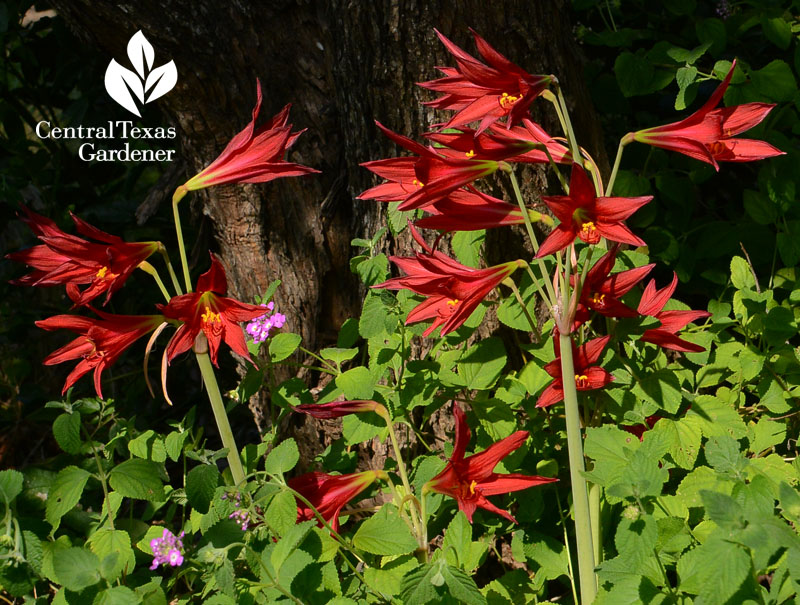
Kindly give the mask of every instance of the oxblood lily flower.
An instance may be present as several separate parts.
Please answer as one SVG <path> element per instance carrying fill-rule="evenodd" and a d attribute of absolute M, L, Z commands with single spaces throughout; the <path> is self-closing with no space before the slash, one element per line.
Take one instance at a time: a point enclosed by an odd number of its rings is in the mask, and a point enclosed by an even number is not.
<path fill-rule="evenodd" d="M 734 60 L 727 75 L 705 104 L 693 114 L 681 121 L 661 126 L 629 133 L 623 140 L 627 142 L 634 140 L 657 147 L 675 151 L 710 164 L 719 170 L 718 161 L 741 162 L 753 161 L 784 154 L 785 153 L 764 141 L 732 138 L 736 135 L 748 130 L 760 123 L 776 104 L 752 103 L 715 109 L 721 100 L 731 80 L 736 64 Z"/>
<path fill-rule="evenodd" d="M 588 320 L 590 311 L 595 311 L 607 317 L 638 317 L 639 312 L 623 304 L 619 299 L 626 294 L 655 267 L 655 263 L 619 272 L 611 275 L 611 271 L 615 263 L 618 246 L 614 245 L 588 272 L 582 288 L 580 298 L 575 317 L 576 325 Z"/>
<path fill-rule="evenodd" d="M 523 163 L 549 163 L 548 151 L 554 162 L 562 164 L 570 164 L 574 162 L 566 139 L 560 138 L 553 138 L 540 126 L 526 117 L 522 122 L 522 126 L 515 126 L 509 129 L 502 130 L 506 137 L 528 142 L 536 147 L 519 155 L 508 158 L 508 162 Z M 491 129 L 497 133 L 500 129 L 495 125 Z"/>
<path fill-rule="evenodd" d="M 332 419 L 356 413 L 366 412 L 370 411 L 375 412 L 383 417 L 388 418 L 388 413 L 385 407 L 381 404 L 377 402 L 369 400 L 354 400 L 350 401 L 333 402 L 322 404 L 304 404 L 297 406 L 293 406 L 294 411 L 304 413 L 318 419 Z"/>
<path fill-rule="evenodd" d="M 466 231 L 493 228 L 524 223 L 523 215 L 518 206 L 493 197 L 473 189 L 460 189 L 449 196 L 425 208 L 427 212 L 434 214 L 415 221 L 415 226 L 448 231 Z M 551 226 L 553 222 L 551 217 L 532 210 L 528 210 L 530 221 L 535 223 L 540 221 Z"/>
<path fill-rule="evenodd" d="M 252 320 L 264 314 L 264 307 L 244 303 L 225 297 L 227 286 L 225 271 L 218 259 L 212 253 L 211 258 L 211 268 L 198 278 L 196 291 L 186 294 L 174 297 L 165 305 L 161 304 L 157 305 L 166 318 L 183 322 L 171 339 L 167 347 L 166 353 L 168 361 L 193 347 L 196 338 L 202 331 L 208 340 L 209 352 L 212 361 L 216 366 L 219 347 L 223 340 L 238 354 L 252 363 L 248 351 L 243 330 L 239 323 Z"/>
<path fill-rule="evenodd" d="M 72 315 L 59 315 L 35 322 L 37 326 L 46 330 L 67 329 L 80 335 L 74 340 L 47 356 L 42 362 L 46 365 L 53 365 L 72 360 L 81 360 L 67 377 L 62 391 L 63 395 L 79 378 L 94 369 L 94 384 L 97 395 L 102 398 L 101 377 L 103 370 L 115 363 L 122 353 L 137 340 L 157 328 L 165 319 L 160 315 L 142 316 L 114 315 L 96 311 L 102 319 L 95 319 Z"/>
<path fill-rule="evenodd" d="M 500 131 L 493 134 L 485 132 L 479 134 L 474 130 L 467 128 L 462 128 L 457 132 L 435 132 L 424 134 L 425 137 L 445 147 L 436 149 L 442 154 L 455 159 L 479 159 L 500 160 L 528 152 L 538 145 L 538 142 L 516 137 L 507 136 Z"/>
<path fill-rule="evenodd" d="M 577 238 L 589 244 L 597 244 L 602 236 L 609 240 L 638 246 L 645 245 L 645 242 L 633 234 L 623 222 L 639 208 L 653 199 L 651 195 L 631 198 L 611 197 L 596 197 L 594 188 L 585 171 L 577 164 L 572 165 L 569 196 L 552 196 L 541 198 L 561 222 L 542 244 L 536 256 L 538 258 L 554 253 L 565 248 Z"/>
<path fill-rule="evenodd" d="M 90 225 L 72 214 L 78 233 L 99 241 L 93 242 L 63 232 L 52 220 L 21 207 L 26 216 L 22 218 L 43 243 L 29 249 L 6 255 L 9 259 L 25 263 L 35 270 L 12 283 L 19 285 L 44 286 L 66 285 L 67 293 L 76 306 L 85 305 L 105 292 L 105 304 L 139 265 L 159 248 L 159 242 L 126 243 L 119 237 L 104 232 Z M 79 285 L 90 284 L 85 290 L 80 290 Z"/>
<path fill-rule="evenodd" d="M 374 199 L 378 201 L 403 201 L 398 207 L 401 211 L 425 207 L 442 199 L 463 186 L 496 171 L 500 166 L 499 162 L 491 160 L 454 159 L 445 156 L 408 138 L 394 133 L 376 121 L 380 130 L 398 145 L 418 155 L 420 157 L 401 157 L 365 162 L 360 165 L 389 181 L 363 192 L 357 199 Z"/>
<path fill-rule="evenodd" d="M 403 277 L 393 278 L 372 288 L 409 289 L 428 298 L 410 312 L 406 319 L 407 324 L 433 319 L 433 324 L 422 334 L 427 337 L 440 325 L 442 337 L 460 327 L 488 294 L 519 267 L 524 265 L 524 260 L 513 261 L 484 269 L 476 269 L 464 266 L 442 253 L 430 249 L 412 227 L 412 235 L 425 249 L 425 253 L 417 253 L 414 258 L 402 257 L 390 257 L 407 275 Z"/>
<path fill-rule="evenodd" d="M 578 347 L 573 346 L 573 359 L 575 374 L 573 378 L 577 390 L 582 391 L 602 388 L 614 380 L 613 376 L 600 366 L 595 366 L 611 336 L 605 336 L 594 339 Z M 546 407 L 563 400 L 564 396 L 563 379 L 561 372 L 561 364 L 559 347 L 557 337 L 554 341 L 556 350 L 556 359 L 545 365 L 544 370 L 555 379 L 541 394 L 537 400 L 536 407 Z"/>
<path fill-rule="evenodd" d="M 266 124 L 256 129 L 255 124 L 262 102 L 261 82 L 257 80 L 257 101 L 253 110 L 251 122 L 231 140 L 217 159 L 179 188 L 182 193 L 215 185 L 230 183 L 260 183 L 283 177 L 298 176 L 320 172 L 312 168 L 284 161 L 285 153 L 305 130 L 292 133 L 288 120 L 290 105 L 286 106 Z"/>
<path fill-rule="evenodd" d="M 358 473 L 341 475 L 332 475 L 320 472 L 310 472 L 291 479 L 287 482 L 288 486 L 306 498 L 320 514 L 331 526 L 334 531 L 338 531 L 339 526 L 338 517 L 343 507 L 373 483 L 376 479 L 386 477 L 386 472 L 370 470 Z M 315 519 L 316 515 L 306 503 L 298 500 L 297 522 Z"/>
<path fill-rule="evenodd" d="M 660 290 L 656 289 L 655 280 L 651 280 L 646 287 L 638 306 L 638 310 L 640 314 L 654 317 L 662 323 L 659 328 L 646 330 L 639 340 L 652 343 L 667 349 L 685 352 L 703 352 L 705 348 L 677 337 L 677 332 L 689 323 L 702 318 L 708 317 L 712 314 L 705 311 L 687 310 L 678 310 L 662 311 L 664 307 L 676 289 L 678 281 L 677 274 L 674 273 L 672 283 Z"/>
<path fill-rule="evenodd" d="M 466 449 L 470 438 L 470 431 L 464 413 L 458 406 L 454 404 L 455 426 L 455 442 L 451 457 L 444 469 L 435 477 L 425 484 L 423 492 L 428 490 L 447 495 L 456 499 L 459 508 L 471 523 L 476 508 L 481 508 L 500 515 L 516 524 L 516 519 L 507 511 L 497 507 L 488 500 L 487 496 L 503 494 L 526 489 L 539 485 L 557 481 L 557 479 L 539 476 L 531 476 L 517 473 L 503 474 L 494 473 L 494 468 L 501 460 L 524 444 L 528 436 L 528 431 L 519 431 L 491 445 L 483 451 L 465 458 Z"/>
<path fill-rule="evenodd" d="M 530 105 L 547 87 L 555 77 L 547 75 L 531 75 L 505 58 L 471 29 L 479 52 L 488 65 L 469 55 L 436 30 L 437 35 L 456 60 L 457 68 L 438 67 L 445 77 L 418 84 L 423 87 L 444 95 L 436 100 L 424 103 L 437 109 L 455 110 L 457 112 L 442 128 L 458 127 L 480 120 L 477 132 L 481 133 L 493 123 L 508 115 L 507 125 L 518 122 L 526 113 Z"/>

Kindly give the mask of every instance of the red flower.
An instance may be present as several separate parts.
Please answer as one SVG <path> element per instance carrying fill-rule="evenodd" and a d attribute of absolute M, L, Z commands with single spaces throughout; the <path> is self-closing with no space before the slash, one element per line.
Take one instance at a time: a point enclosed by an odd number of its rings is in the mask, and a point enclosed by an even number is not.
<path fill-rule="evenodd" d="M 507 137 L 526 141 L 536 147 L 519 155 L 508 158 L 508 162 L 523 163 L 550 163 L 545 149 L 549 152 L 554 162 L 562 164 L 570 164 L 574 162 L 567 141 L 563 138 L 553 138 L 539 125 L 525 117 L 522 121 L 523 126 L 516 126 L 502 131 Z M 493 125 L 492 130 L 496 132 L 500 129 Z"/>
<path fill-rule="evenodd" d="M 221 154 L 213 162 L 183 185 L 185 192 L 228 183 L 260 183 L 283 177 L 298 176 L 320 172 L 312 168 L 284 161 L 285 153 L 305 130 L 292 133 L 288 118 L 290 105 L 286 106 L 266 124 L 256 129 L 255 124 L 262 102 L 261 82 L 257 80 L 257 101 L 253 110 L 251 122 L 231 140 Z"/>
<path fill-rule="evenodd" d="M 681 121 L 630 133 L 625 138 L 626 143 L 634 140 L 657 147 L 674 151 L 711 164 L 719 171 L 718 161 L 743 162 L 753 161 L 784 154 L 785 153 L 764 141 L 732 138 L 736 135 L 748 130 L 760 123 L 776 104 L 752 103 L 715 109 L 721 100 L 731 80 L 736 64 L 734 60 L 727 75 L 705 104 L 693 114 Z"/>
<path fill-rule="evenodd" d="M 626 294 L 653 269 L 655 263 L 619 272 L 610 275 L 615 263 L 618 246 L 614 245 L 589 271 L 583 284 L 575 318 L 577 325 L 589 319 L 589 311 L 595 311 L 607 317 L 637 317 L 639 313 L 620 302 L 620 298 Z"/>
<path fill-rule="evenodd" d="M 508 512 L 497 507 L 488 500 L 487 496 L 509 493 L 556 481 L 558 479 L 539 476 L 531 476 L 517 473 L 503 474 L 493 473 L 494 468 L 501 460 L 524 444 L 528 436 L 528 431 L 519 431 L 491 445 L 483 451 L 464 458 L 470 437 L 470 432 L 464 413 L 458 406 L 454 404 L 455 426 L 455 442 L 451 457 L 444 469 L 426 484 L 423 490 L 429 490 L 447 495 L 456 499 L 459 508 L 471 523 L 476 508 L 481 508 L 500 515 L 516 524 L 515 518 Z"/>
<path fill-rule="evenodd" d="M 578 347 L 573 346 L 574 379 L 577 390 L 582 391 L 603 388 L 614 379 L 612 375 L 601 367 L 595 365 L 599 359 L 611 336 L 605 336 L 594 339 Z M 536 407 L 546 407 L 563 400 L 564 394 L 560 355 L 558 340 L 555 340 L 556 358 L 544 366 L 545 371 L 554 378 L 553 382 L 542 392 L 537 401 Z"/>
<path fill-rule="evenodd" d="M 415 153 L 420 157 L 401 157 L 365 162 L 360 165 L 390 182 L 373 187 L 359 195 L 357 199 L 374 199 L 380 201 L 403 201 L 398 207 L 401 211 L 425 207 L 446 197 L 466 184 L 496 171 L 499 167 L 499 162 L 491 160 L 454 159 L 445 156 L 408 138 L 394 133 L 376 121 L 380 130 L 388 137 L 403 148 Z"/>
<path fill-rule="evenodd" d="M 422 334 L 426 337 L 441 325 L 441 336 L 448 334 L 461 326 L 489 293 L 520 266 L 524 265 L 524 261 L 513 261 L 484 269 L 476 269 L 464 266 L 442 253 L 429 248 L 412 227 L 412 235 L 426 249 L 426 253 L 417 253 L 414 258 L 402 257 L 390 257 L 407 275 L 403 277 L 393 278 L 372 288 L 409 289 L 428 298 L 410 312 L 406 319 L 406 324 L 434 319 L 433 324 Z"/>
<path fill-rule="evenodd" d="M 304 404 L 292 407 L 294 411 L 304 413 L 318 419 L 332 419 L 356 413 L 372 411 L 384 417 L 388 417 L 388 413 L 385 407 L 377 402 L 369 400 L 354 400 L 352 401 L 331 402 L 322 404 Z"/>
<path fill-rule="evenodd" d="M 80 378 L 94 368 L 94 384 L 97 395 L 102 398 L 101 377 L 103 370 L 115 363 L 122 353 L 137 340 L 153 330 L 165 320 L 161 315 L 147 316 L 114 315 L 96 311 L 102 319 L 95 319 L 72 315 L 59 315 L 35 322 L 36 325 L 46 330 L 66 329 L 79 334 L 78 338 L 47 356 L 43 361 L 44 365 L 54 365 L 67 361 L 80 360 L 65 381 L 62 395 Z"/>
<path fill-rule="evenodd" d="M 530 105 L 547 87 L 554 78 L 546 75 L 531 75 L 505 58 L 471 29 L 479 52 L 488 65 L 479 61 L 454 44 L 435 29 L 437 35 L 456 60 L 457 68 L 438 67 L 445 77 L 419 84 L 419 86 L 444 94 L 437 99 L 424 104 L 439 109 L 456 110 L 456 113 L 442 128 L 459 127 L 479 120 L 478 134 L 501 118 L 508 116 L 507 127 L 519 121 L 526 113 Z"/>
<path fill-rule="evenodd" d="M 74 215 L 72 217 L 78 232 L 101 243 L 89 241 L 64 232 L 51 220 L 22 207 L 26 216 L 22 218 L 43 243 L 29 249 L 6 255 L 9 259 L 25 263 L 35 270 L 12 283 L 19 285 L 44 286 L 66 285 L 67 293 L 76 306 L 85 305 L 105 292 L 105 304 L 137 267 L 142 262 L 159 248 L 159 242 L 126 243 L 120 238 L 97 229 Z M 78 285 L 89 284 L 84 290 L 80 290 Z"/>
<path fill-rule="evenodd" d="M 538 258 L 554 253 L 565 248 L 578 237 L 588 244 L 597 244 L 602 236 L 609 240 L 641 246 L 646 243 L 633 234 L 623 222 L 639 208 L 651 200 L 653 196 L 646 196 L 631 198 L 609 197 L 596 197 L 594 188 L 585 171 L 577 164 L 572 165 L 569 196 L 552 196 L 541 198 L 561 222 L 542 244 L 536 256 Z"/>
<path fill-rule="evenodd" d="M 415 226 L 448 231 L 470 231 L 524 223 L 523 215 L 518 206 L 493 197 L 473 189 L 461 189 L 454 192 L 447 197 L 425 208 L 425 210 L 434 214 L 415 221 Z M 528 210 L 530 220 L 534 223 L 540 221 L 551 226 L 553 222 L 551 217 L 532 210 Z"/>
<path fill-rule="evenodd" d="M 640 314 L 654 317 L 662 323 L 659 328 L 646 330 L 639 340 L 652 343 L 667 349 L 685 352 L 702 352 L 706 348 L 679 338 L 676 333 L 689 323 L 702 318 L 708 317 L 712 314 L 705 311 L 685 310 L 676 310 L 662 311 L 664 307 L 676 289 L 678 281 L 677 274 L 674 273 L 672 283 L 660 290 L 656 289 L 655 280 L 651 280 L 646 287 L 638 306 L 638 310 Z"/>
<path fill-rule="evenodd" d="M 341 475 L 331 475 L 320 472 L 310 472 L 291 479 L 287 482 L 288 486 L 306 498 L 320 514 L 331 526 L 334 531 L 338 531 L 339 524 L 338 519 L 340 512 L 345 505 L 368 487 L 377 479 L 385 476 L 385 472 L 370 470 L 358 473 Z M 305 503 L 298 500 L 297 522 L 315 519 L 314 511 Z"/>
<path fill-rule="evenodd" d="M 444 147 L 435 149 L 442 154 L 455 159 L 478 159 L 501 160 L 528 152 L 538 145 L 538 141 L 533 141 L 517 136 L 507 136 L 504 131 L 493 133 L 484 132 L 479 134 L 474 130 L 462 127 L 458 132 L 435 132 L 424 134 L 425 137 Z"/>
<path fill-rule="evenodd" d="M 212 265 L 209 270 L 198 278 L 196 291 L 172 298 L 167 305 L 157 305 L 166 318 L 183 322 L 171 339 L 166 350 L 168 361 L 191 348 L 202 330 L 208 340 L 210 359 L 216 366 L 219 347 L 223 340 L 238 354 L 252 363 L 248 352 L 243 330 L 239 322 L 249 321 L 264 314 L 264 306 L 246 304 L 224 296 L 228 292 L 225 271 L 218 259 L 212 253 L 211 258 Z"/>

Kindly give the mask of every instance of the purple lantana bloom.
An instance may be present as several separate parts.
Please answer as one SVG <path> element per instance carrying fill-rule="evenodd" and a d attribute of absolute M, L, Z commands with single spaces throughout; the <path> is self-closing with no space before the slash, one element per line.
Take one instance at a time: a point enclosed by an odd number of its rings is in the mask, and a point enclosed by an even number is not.
<path fill-rule="evenodd" d="M 258 317 L 248 323 L 246 327 L 246 331 L 253 339 L 255 343 L 259 344 L 265 341 L 270 335 L 271 330 L 282 328 L 286 321 L 286 316 L 280 313 L 272 313 L 274 306 L 274 302 L 259 305 L 268 312 L 263 315 Z"/>
<path fill-rule="evenodd" d="M 168 529 L 164 528 L 162 537 L 152 539 L 150 543 L 154 558 L 150 569 L 154 570 L 162 565 L 168 565 L 174 567 L 180 566 L 184 560 L 184 549 L 182 539 L 186 533 L 182 531 L 177 537 Z"/>

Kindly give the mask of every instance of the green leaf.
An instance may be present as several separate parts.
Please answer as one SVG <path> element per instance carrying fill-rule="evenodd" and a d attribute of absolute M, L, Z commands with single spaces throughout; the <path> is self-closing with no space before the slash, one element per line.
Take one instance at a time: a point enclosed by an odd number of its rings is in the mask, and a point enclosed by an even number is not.
<path fill-rule="evenodd" d="M 729 404 L 716 397 L 709 395 L 701 395 L 695 398 L 691 408 L 686 412 L 686 418 L 694 418 L 706 437 L 729 435 L 736 439 L 746 436 L 747 428 L 738 412 Z"/>
<path fill-rule="evenodd" d="M 692 101 L 694 95 L 687 95 L 689 88 L 695 81 L 698 71 L 694 66 L 684 67 L 677 69 L 676 78 L 679 88 L 679 92 L 676 98 L 674 107 L 678 111 L 683 111 Z"/>
<path fill-rule="evenodd" d="M 78 592 L 100 581 L 100 560 L 95 554 L 82 548 L 73 547 L 65 549 L 58 549 L 53 552 L 53 568 L 59 582 L 69 590 Z"/>
<path fill-rule="evenodd" d="M 405 522 L 399 516 L 394 508 L 389 505 L 384 505 L 379 512 L 363 522 L 353 538 L 353 542 L 356 547 L 373 554 L 384 555 L 400 555 L 414 551 L 418 546 L 416 541 Z"/>
<path fill-rule="evenodd" d="M 92 605 L 139 605 L 143 602 L 139 595 L 129 588 L 125 586 L 115 586 L 104 590 L 97 595 L 92 602 Z"/>
<path fill-rule="evenodd" d="M 729 474 L 734 477 L 739 478 L 747 465 L 748 461 L 743 452 L 740 452 L 738 441 L 727 435 L 721 435 L 710 438 L 707 442 L 705 452 L 706 458 L 709 463 L 718 473 Z"/>
<path fill-rule="evenodd" d="M 344 348 L 333 347 L 329 348 L 325 348 L 320 351 L 320 356 L 324 359 L 339 364 L 352 359 L 358 354 L 358 348 Z"/>
<path fill-rule="evenodd" d="M 282 565 L 303 541 L 312 530 L 316 524 L 316 520 L 309 520 L 300 523 L 294 526 L 285 533 L 275 546 L 270 557 L 272 565 L 276 571 L 280 573 L 280 569 Z"/>
<path fill-rule="evenodd" d="M 791 44 L 792 36 L 792 29 L 790 24 L 781 17 L 773 18 L 768 18 L 762 15 L 761 22 L 762 29 L 766 38 L 781 50 L 787 50 Z"/>
<path fill-rule="evenodd" d="M 757 423 L 750 423 L 748 427 L 749 439 L 750 444 L 749 451 L 756 455 L 770 448 L 783 442 L 786 438 L 786 425 L 780 422 L 771 419 L 767 417 L 761 417 Z"/>
<path fill-rule="evenodd" d="M 481 253 L 481 248 L 485 239 L 486 230 L 477 230 L 473 231 L 457 231 L 453 236 L 451 240 L 451 247 L 457 259 L 463 264 L 470 267 L 478 267 L 480 263 Z"/>
<path fill-rule="evenodd" d="M 281 361 L 289 357 L 297 350 L 302 340 L 300 335 L 286 332 L 282 332 L 275 335 L 269 343 L 269 348 L 270 358 L 273 363 Z"/>
<path fill-rule="evenodd" d="M 751 86 L 762 96 L 776 102 L 786 102 L 791 101 L 797 89 L 796 81 L 789 65 L 784 61 L 776 59 L 761 69 L 750 72 Z"/>
<path fill-rule="evenodd" d="M 351 270 L 357 274 L 364 285 L 369 287 L 380 283 L 386 280 L 389 275 L 389 265 L 387 257 L 382 252 L 373 257 L 358 256 L 351 260 Z"/>
<path fill-rule="evenodd" d="M 481 593 L 472 577 L 462 570 L 449 565 L 444 565 L 441 569 L 449 594 L 456 599 L 460 603 L 464 603 L 468 605 L 487 605 L 486 599 Z"/>
<path fill-rule="evenodd" d="M 21 472 L 14 470 L 4 470 L 0 472 L 0 498 L 8 505 L 15 500 L 18 495 L 22 492 L 24 477 Z"/>
<path fill-rule="evenodd" d="M 721 527 L 730 527 L 739 528 L 743 527 L 743 510 L 737 501 L 732 497 L 722 493 L 706 490 L 700 490 L 699 494 L 704 505 L 707 518 L 714 522 Z"/>
<path fill-rule="evenodd" d="M 74 466 L 69 466 L 59 472 L 50 488 L 47 499 L 45 518 L 53 527 L 51 532 L 52 536 L 58 528 L 62 517 L 76 506 L 90 476 L 89 472 Z"/>
<path fill-rule="evenodd" d="M 165 439 L 165 446 L 166 452 L 170 459 L 175 462 L 179 460 L 182 452 L 184 444 L 189 435 L 189 431 L 176 431 L 168 434 Z"/>
<path fill-rule="evenodd" d="M 620 555 L 631 567 L 631 573 L 640 572 L 645 561 L 654 556 L 654 551 L 658 537 L 658 527 L 654 518 L 649 515 L 641 515 L 634 519 L 623 516 L 619 523 L 615 537 L 616 550 Z"/>
<path fill-rule="evenodd" d="M 60 414 L 55 420 L 52 427 L 54 436 L 62 450 L 70 454 L 80 454 L 82 441 L 80 436 L 81 418 L 78 412 Z"/>
<path fill-rule="evenodd" d="M 512 550 L 515 546 L 515 542 L 521 539 L 524 558 L 535 572 L 537 576 L 541 575 L 543 579 L 552 580 L 562 576 L 568 576 L 568 562 L 566 549 L 562 543 L 550 536 L 531 531 L 516 531 L 512 540 Z"/>
<path fill-rule="evenodd" d="M 114 555 L 114 562 L 104 571 L 103 576 L 107 581 L 112 582 L 119 578 L 123 573 L 127 575 L 133 572 L 135 564 L 135 558 L 131 543 L 130 535 L 125 531 L 102 528 L 90 536 L 86 543 L 90 550 L 103 562 L 110 555 Z"/>
<path fill-rule="evenodd" d="M 507 358 L 505 349 L 501 340 L 496 337 L 491 337 L 477 343 L 465 351 L 458 363 L 459 372 L 466 382 L 468 389 L 475 390 L 488 389 L 496 382 L 506 364 Z"/>
<path fill-rule="evenodd" d="M 401 584 L 400 600 L 406 605 L 427 605 L 438 600 L 438 594 L 437 587 L 441 587 L 445 582 L 441 569 L 446 564 L 443 558 L 434 563 L 427 563 L 405 574 Z"/>
<path fill-rule="evenodd" d="M 265 462 L 265 469 L 268 474 L 279 475 L 285 473 L 294 468 L 299 460 L 299 451 L 296 443 L 293 438 L 288 438 L 279 443 L 267 456 Z"/>
<path fill-rule="evenodd" d="M 166 449 L 163 438 L 158 435 L 152 430 L 148 430 L 129 442 L 129 450 L 132 455 L 144 459 L 151 460 L 155 462 L 165 462 L 167 455 Z"/>
<path fill-rule="evenodd" d="M 698 40 L 702 42 L 711 42 L 708 51 L 712 56 L 716 57 L 725 50 L 727 43 L 727 32 L 725 24 L 722 20 L 716 18 L 697 20 L 695 30 Z"/>
<path fill-rule="evenodd" d="M 186 477 L 185 487 L 186 495 L 190 505 L 195 509 L 204 514 L 208 512 L 214 497 L 215 491 L 219 484 L 221 476 L 216 466 L 208 464 L 203 464 L 190 470 Z"/>
<path fill-rule="evenodd" d="M 683 400 L 680 384 L 678 377 L 674 371 L 663 369 L 648 375 L 636 383 L 632 390 L 637 395 L 642 399 L 650 402 L 672 414 L 677 413 Z"/>
<path fill-rule="evenodd" d="M 688 50 L 673 46 L 666 51 L 668 56 L 678 63 L 685 63 L 690 65 L 696 62 L 708 49 L 711 45 L 711 42 L 706 41 L 692 50 Z"/>
<path fill-rule="evenodd" d="M 738 256 L 734 256 L 731 261 L 730 267 L 731 273 L 731 280 L 734 286 L 738 289 L 753 289 L 755 286 L 755 281 L 749 266 L 746 260 Z"/>
<path fill-rule="evenodd" d="M 160 469 L 158 465 L 150 461 L 139 459 L 130 459 L 113 468 L 109 477 L 109 482 L 112 488 L 125 497 L 159 502 L 165 500 L 163 485 L 160 478 Z"/>
<path fill-rule="evenodd" d="M 761 225 L 769 225 L 774 224 L 778 216 L 777 209 L 774 203 L 765 195 L 757 191 L 747 189 L 743 191 L 743 201 L 745 210 L 752 219 L 757 223 Z"/>
<path fill-rule="evenodd" d="M 702 551 L 697 561 L 700 567 L 701 587 L 699 595 L 705 604 L 726 604 L 735 594 L 750 575 L 752 566 L 750 557 L 742 547 L 734 543 L 718 539 L 710 539 L 696 550 Z"/>
<path fill-rule="evenodd" d="M 669 446 L 669 453 L 675 463 L 680 467 L 686 469 L 693 468 L 701 446 L 702 432 L 697 422 L 686 418 L 675 420 L 665 418 L 658 421 L 651 430 L 655 433 L 663 434 Z"/>
<path fill-rule="evenodd" d="M 697 507 L 702 505 L 702 500 L 700 495 L 700 491 L 705 490 L 729 494 L 732 492 L 734 482 L 730 479 L 717 473 L 709 467 L 703 466 L 696 468 L 686 476 L 680 484 L 677 490 L 677 495 L 681 497 L 684 504 L 688 507 Z"/>
<path fill-rule="evenodd" d="M 366 414 L 362 413 L 345 416 L 342 421 L 342 436 L 348 446 L 364 442 L 382 434 L 384 439 L 386 437 L 387 429 L 385 422 L 376 415 L 372 413 Z"/>
<path fill-rule="evenodd" d="M 391 202 L 387 204 L 387 222 L 390 230 L 393 236 L 396 236 L 404 230 L 408 224 L 408 220 L 412 219 L 415 211 L 401 211 L 397 209 L 401 202 Z"/>
<path fill-rule="evenodd" d="M 283 536 L 294 527 L 297 519 L 297 505 L 294 496 L 289 490 L 279 492 L 273 497 L 265 513 L 265 519 L 268 526 L 276 531 L 279 535 Z"/>
<path fill-rule="evenodd" d="M 386 330 L 385 325 L 389 310 L 384 303 L 381 295 L 370 291 L 365 297 L 359 322 L 359 333 L 363 338 L 368 339 L 383 334 Z"/>
<path fill-rule="evenodd" d="M 778 346 L 783 344 L 798 333 L 798 329 L 792 310 L 782 306 L 777 306 L 770 309 L 766 316 L 764 334 L 770 344 L 774 346 Z"/>
<path fill-rule="evenodd" d="M 347 398 L 356 400 L 372 398 L 374 390 L 375 382 L 367 367 L 359 366 L 346 371 L 335 378 L 336 385 L 343 390 Z"/>
<path fill-rule="evenodd" d="M 456 566 L 470 572 L 479 566 L 482 557 L 488 549 L 488 544 L 481 542 L 472 542 L 472 526 L 462 511 L 458 511 L 445 531 L 443 542 L 441 548 L 449 565 Z"/>

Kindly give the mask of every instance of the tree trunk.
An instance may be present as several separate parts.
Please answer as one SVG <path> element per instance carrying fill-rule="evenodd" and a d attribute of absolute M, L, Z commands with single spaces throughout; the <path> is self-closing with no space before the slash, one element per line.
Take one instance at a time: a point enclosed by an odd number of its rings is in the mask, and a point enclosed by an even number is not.
<path fill-rule="evenodd" d="M 175 126 L 190 174 L 176 176 L 175 186 L 208 164 L 247 122 L 254 103 L 256 76 L 264 87 L 263 119 L 273 116 L 286 102 L 292 102 L 291 121 L 296 128 L 308 128 L 290 153 L 290 160 L 320 169 L 321 175 L 278 180 L 264 185 L 214 187 L 200 194 L 198 207 L 212 222 L 218 253 L 226 267 L 231 293 L 245 302 L 262 293 L 273 278 L 283 282 L 275 296 L 276 308 L 288 316 L 288 328 L 301 334 L 308 349 L 332 340 L 343 320 L 358 313 L 363 292 L 349 268 L 351 238 L 371 235 L 383 224 L 380 204 L 353 199 L 376 181 L 359 163 L 396 155 L 397 149 L 376 130 L 374 119 L 400 133 L 415 137 L 443 118 L 419 104 L 434 97 L 413 83 L 437 78 L 434 66 L 454 63 L 434 34 L 435 27 L 469 52 L 476 52 L 467 28 L 473 27 L 510 59 L 532 73 L 555 73 L 579 111 L 573 115 L 577 134 L 589 151 L 598 152 L 601 142 L 570 27 L 565 0 L 542 2 L 519 0 L 491 3 L 480 0 L 432 2 L 421 0 L 379 0 L 359 3 L 347 0 L 218 3 L 207 0 L 112 2 L 105 0 L 54 0 L 55 6 L 79 36 L 110 56 L 124 58 L 128 39 L 140 28 L 156 50 L 157 61 L 173 58 L 179 71 L 177 87 L 156 103 Z M 539 168 L 528 170 L 524 185 L 535 197 L 546 188 L 548 175 Z M 384 242 L 387 250 L 396 253 L 410 248 L 406 237 Z M 543 126 L 558 134 L 557 123 L 542 110 Z"/>

